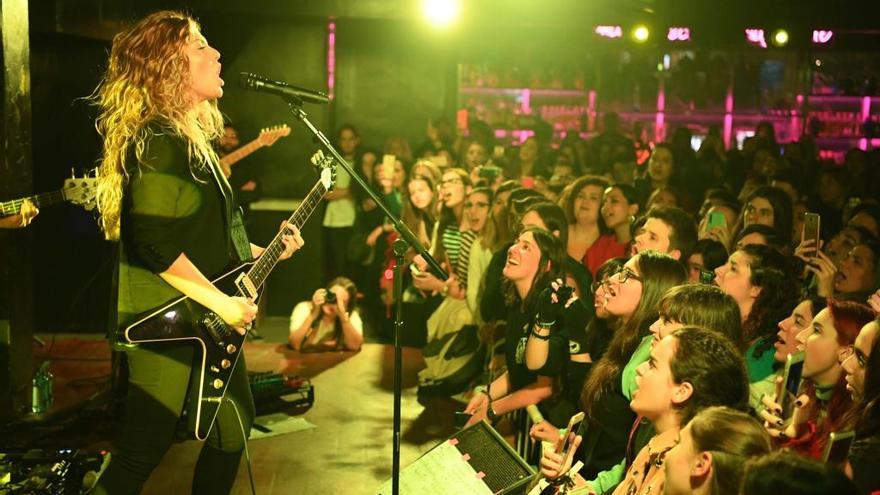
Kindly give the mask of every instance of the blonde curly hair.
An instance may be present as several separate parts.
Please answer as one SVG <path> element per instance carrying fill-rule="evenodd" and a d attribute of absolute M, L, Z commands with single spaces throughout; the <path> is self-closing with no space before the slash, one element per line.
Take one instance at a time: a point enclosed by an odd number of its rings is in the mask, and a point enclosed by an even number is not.
<path fill-rule="evenodd" d="M 187 142 L 190 169 L 208 170 L 218 159 L 211 142 L 223 135 L 223 119 L 215 100 L 193 102 L 188 58 L 185 52 L 186 45 L 199 31 L 199 25 L 193 18 L 176 11 L 159 11 L 148 16 L 114 37 L 107 69 L 102 81 L 91 97 L 100 112 L 95 125 L 103 140 L 103 152 L 99 167 L 97 202 L 101 217 L 100 221 L 106 240 L 119 240 L 123 190 L 128 179 L 126 161 L 133 149 L 138 163 L 142 163 L 145 144 L 150 135 L 149 124 L 158 122 Z"/>

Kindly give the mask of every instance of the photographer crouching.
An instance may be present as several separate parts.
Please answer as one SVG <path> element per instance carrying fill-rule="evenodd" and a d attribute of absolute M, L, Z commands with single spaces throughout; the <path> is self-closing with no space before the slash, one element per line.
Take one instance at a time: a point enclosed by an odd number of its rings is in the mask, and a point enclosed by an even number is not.
<path fill-rule="evenodd" d="M 295 306 L 291 314 L 288 340 L 290 348 L 304 352 L 312 352 L 336 350 L 359 350 L 363 342 L 363 323 L 356 306 L 357 288 L 350 279 L 339 277 L 331 281 L 327 288 L 320 288 L 315 291 L 310 301 L 302 301 Z"/>

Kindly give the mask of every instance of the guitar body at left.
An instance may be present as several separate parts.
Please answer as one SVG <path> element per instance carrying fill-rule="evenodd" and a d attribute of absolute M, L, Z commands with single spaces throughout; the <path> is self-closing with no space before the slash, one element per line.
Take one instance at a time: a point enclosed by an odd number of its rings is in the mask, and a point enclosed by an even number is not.
<path fill-rule="evenodd" d="M 201 358 L 192 371 L 198 375 L 194 381 L 198 388 L 191 397 L 198 398 L 191 403 L 188 418 L 190 430 L 199 441 L 207 438 L 222 401 L 230 377 L 236 365 L 246 337 L 226 325 L 223 320 L 207 308 L 187 297 L 180 297 L 157 309 L 139 315 L 122 330 L 126 341 L 137 344 L 173 341 L 189 341 L 197 346 L 196 356 Z M 211 281 L 225 294 L 235 294 L 239 292 L 236 281 L 245 276 L 254 263 L 247 262 Z"/>

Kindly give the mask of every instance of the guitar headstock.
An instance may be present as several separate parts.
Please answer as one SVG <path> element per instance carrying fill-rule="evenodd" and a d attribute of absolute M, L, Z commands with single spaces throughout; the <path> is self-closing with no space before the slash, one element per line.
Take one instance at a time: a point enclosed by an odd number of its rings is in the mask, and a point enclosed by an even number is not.
<path fill-rule="evenodd" d="M 62 189 L 62 193 L 65 199 L 88 210 L 94 209 L 96 205 L 97 183 L 98 179 L 96 170 L 92 170 L 87 174 L 81 177 L 74 177 L 66 179 Z"/>
<path fill-rule="evenodd" d="M 311 162 L 317 169 L 320 175 L 320 179 L 326 190 L 331 191 L 336 179 L 336 166 L 334 157 L 330 156 L 325 156 L 323 150 L 317 150 L 311 158 Z"/>
<path fill-rule="evenodd" d="M 277 140 L 290 134 L 291 130 L 286 124 L 262 129 L 257 139 L 263 146 L 272 146 Z"/>

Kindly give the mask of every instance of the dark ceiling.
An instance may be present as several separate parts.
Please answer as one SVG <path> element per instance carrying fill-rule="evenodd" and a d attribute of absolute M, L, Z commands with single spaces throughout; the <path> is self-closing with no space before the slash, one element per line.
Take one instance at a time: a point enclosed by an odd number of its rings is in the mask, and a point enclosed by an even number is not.
<path fill-rule="evenodd" d="M 740 31 L 744 26 L 785 27 L 792 29 L 832 28 L 841 29 L 880 29 L 879 17 L 870 14 L 876 10 L 877 2 L 828 0 L 743 0 L 737 1 L 689 0 L 461 0 L 463 24 L 471 29 L 484 25 L 568 27 L 645 22 L 658 25 L 689 25 L 697 31 L 723 32 L 729 30 Z M 158 8 L 181 8 L 202 15 L 228 15 L 295 19 L 299 18 L 380 19 L 415 20 L 420 14 L 420 0 L 249 0 L 195 0 L 185 1 L 151 0 L 55 0 L 30 3 L 36 29 L 67 31 L 98 34 L 119 23 Z"/>

